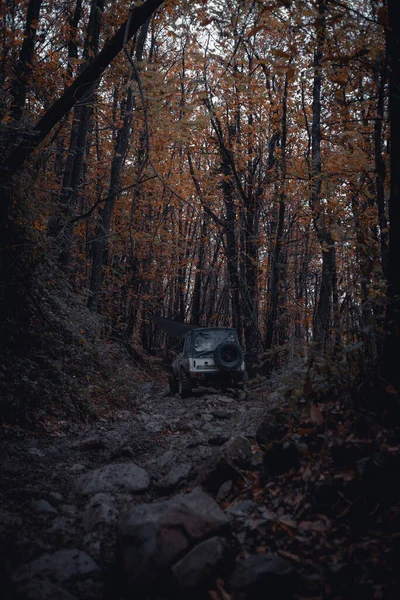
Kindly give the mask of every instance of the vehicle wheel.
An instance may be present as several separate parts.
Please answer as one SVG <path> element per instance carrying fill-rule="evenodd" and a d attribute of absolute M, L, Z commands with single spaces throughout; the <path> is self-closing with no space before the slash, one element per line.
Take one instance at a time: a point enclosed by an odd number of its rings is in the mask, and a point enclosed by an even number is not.
<path fill-rule="evenodd" d="M 187 373 L 182 369 L 181 369 L 179 378 L 178 383 L 178 392 L 181 397 L 181 398 L 185 398 L 191 395 L 192 389 L 190 379 Z"/>
<path fill-rule="evenodd" d="M 178 394 L 178 383 L 174 375 L 170 375 L 169 380 L 169 386 L 170 392 L 172 395 L 173 397 L 177 392 Z"/>
<path fill-rule="evenodd" d="M 215 349 L 214 354 L 214 360 L 217 367 L 222 370 L 227 371 L 232 371 L 238 369 L 242 363 L 243 359 L 243 355 L 241 347 L 237 344 L 232 342 L 223 342 Z"/>

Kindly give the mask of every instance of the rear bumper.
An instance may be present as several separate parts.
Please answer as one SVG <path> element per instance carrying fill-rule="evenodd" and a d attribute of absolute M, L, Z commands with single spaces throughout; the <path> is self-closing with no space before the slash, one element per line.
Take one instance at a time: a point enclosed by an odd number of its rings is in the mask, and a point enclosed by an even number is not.
<path fill-rule="evenodd" d="M 190 372 L 190 376 L 193 386 L 200 385 L 216 387 L 233 385 L 237 385 L 244 382 L 244 371 L 225 371 L 203 372 L 196 372 Z"/>

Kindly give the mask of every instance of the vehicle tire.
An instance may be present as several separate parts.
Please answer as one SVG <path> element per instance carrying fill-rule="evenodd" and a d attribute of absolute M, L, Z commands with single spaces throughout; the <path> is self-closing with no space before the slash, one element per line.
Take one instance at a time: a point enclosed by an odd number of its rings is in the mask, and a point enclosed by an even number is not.
<path fill-rule="evenodd" d="M 188 375 L 184 369 L 181 369 L 179 378 L 178 383 L 178 392 L 181 397 L 182 398 L 186 398 L 190 396 L 192 392 L 192 388 L 189 376 Z"/>
<path fill-rule="evenodd" d="M 178 383 L 174 375 L 170 375 L 169 380 L 169 387 L 171 395 L 173 396 L 178 393 Z"/>
<path fill-rule="evenodd" d="M 231 342 L 223 342 L 215 349 L 214 354 L 214 360 L 217 367 L 222 370 L 226 371 L 230 371 L 237 370 L 242 363 L 243 359 L 243 353 L 241 348 L 238 344 Z"/>

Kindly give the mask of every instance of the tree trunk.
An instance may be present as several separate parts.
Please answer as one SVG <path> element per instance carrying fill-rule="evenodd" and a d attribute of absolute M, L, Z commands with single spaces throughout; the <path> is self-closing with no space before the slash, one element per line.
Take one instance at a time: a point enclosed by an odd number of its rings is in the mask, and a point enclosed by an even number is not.
<path fill-rule="evenodd" d="M 277 319 L 281 296 L 282 279 L 284 263 L 282 255 L 282 246 L 284 230 L 286 203 L 286 193 L 285 189 L 287 168 L 286 159 L 287 131 L 287 107 L 288 85 L 288 77 L 286 74 L 285 81 L 282 110 L 281 157 L 281 190 L 279 200 L 279 210 L 275 244 L 272 260 L 272 268 L 270 290 L 270 294 L 271 298 L 270 303 L 270 309 L 267 322 L 265 347 L 267 351 L 272 349 L 274 333 L 277 323 Z"/>
<path fill-rule="evenodd" d="M 34 45 L 42 0 L 29 0 L 23 41 L 11 88 L 12 101 L 11 102 L 11 117 L 18 122 L 22 116 L 25 104 L 29 79 L 33 69 L 33 65 Z"/>
<path fill-rule="evenodd" d="M 398 0 L 388 0 L 388 15 L 387 40 L 390 70 L 389 83 L 390 87 L 389 106 L 391 130 L 391 183 L 389 207 L 390 230 L 389 237 L 387 306 L 385 326 L 384 367 L 384 378 L 400 393 L 400 371 L 399 367 L 400 345 L 400 271 L 399 267 L 400 245 L 400 5 Z"/>
<path fill-rule="evenodd" d="M 82 176 L 84 159 L 95 90 L 96 82 L 94 82 L 83 97 L 77 104 L 74 109 L 68 154 L 65 168 L 60 196 L 60 204 L 61 212 L 50 226 L 49 231 L 56 236 L 60 249 L 59 259 L 63 269 L 69 266 L 74 226 L 71 221 L 77 202 L 78 189 Z M 84 48 L 82 71 L 92 61 L 92 57 L 97 55 L 101 25 L 101 21 L 104 5 L 104 0 L 92 0 L 91 7 Z"/>
<path fill-rule="evenodd" d="M 381 55 L 377 60 L 375 71 L 375 76 L 377 91 L 377 113 L 374 125 L 375 174 L 376 196 L 380 234 L 381 259 L 383 274 L 387 280 L 388 244 L 388 225 L 386 216 L 385 197 L 385 162 L 382 155 L 383 148 L 382 139 L 382 132 L 384 115 L 385 99 L 386 67 L 385 60 Z"/>
<path fill-rule="evenodd" d="M 107 244 L 107 237 L 110 233 L 111 219 L 113 210 L 118 197 L 120 185 L 122 168 L 125 160 L 126 153 L 128 148 L 134 104 L 134 95 L 132 89 L 129 87 L 126 98 L 121 106 L 121 115 L 122 125 L 117 133 L 114 152 L 111 169 L 110 182 L 107 197 L 102 210 L 99 222 L 96 227 L 95 238 L 92 243 L 92 266 L 90 282 L 90 295 L 88 301 L 88 307 L 94 310 L 98 310 L 98 300 L 102 277 L 102 273 L 104 262 L 104 254 Z M 141 29 L 140 35 L 137 43 L 136 56 L 136 61 L 141 61 L 143 57 L 143 51 L 148 29 L 149 23 L 148 21 Z"/>
<path fill-rule="evenodd" d="M 334 243 L 328 228 L 327 217 L 321 200 L 322 182 L 321 139 L 321 98 L 323 51 L 326 35 L 326 0 L 318 0 L 318 16 L 316 22 L 317 41 L 314 56 L 314 71 L 312 111 L 313 115 L 312 121 L 311 176 L 311 191 L 310 202 L 315 230 L 322 250 L 322 263 L 321 284 L 316 309 L 314 324 L 314 341 L 318 347 L 325 346 L 328 339 L 331 315 L 332 293 L 332 283 L 335 271 L 335 254 Z"/>

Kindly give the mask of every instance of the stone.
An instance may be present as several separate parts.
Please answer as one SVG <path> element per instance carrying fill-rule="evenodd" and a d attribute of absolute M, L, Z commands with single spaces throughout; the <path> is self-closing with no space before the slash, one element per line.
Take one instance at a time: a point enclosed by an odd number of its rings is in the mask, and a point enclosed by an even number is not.
<path fill-rule="evenodd" d="M 280 439 L 285 436 L 288 431 L 288 429 L 286 425 L 278 423 L 270 417 L 266 417 L 262 423 L 258 426 L 256 433 L 256 439 L 257 443 L 261 446 L 265 446 L 276 439 Z"/>
<path fill-rule="evenodd" d="M 85 577 L 101 575 L 101 570 L 89 555 L 82 551 L 77 549 L 65 549 L 57 551 L 52 554 L 47 553 L 18 569 L 13 576 L 13 581 L 18 582 L 30 581 L 36 578 L 47 579 L 57 583 L 74 581 Z"/>
<path fill-rule="evenodd" d="M 62 495 L 58 492 L 54 491 L 52 491 L 48 493 L 50 500 L 56 504 L 62 503 L 64 499 Z"/>
<path fill-rule="evenodd" d="M 170 464 L 176 459 L 176 455 L 172 450 L 168 450 L 159 456 L 155 458 L 151 459 L 146 462 L 146 467 L 149 467 L 162 469 Z"/>
<path fill-rule="evenodd" d="M 35 580 L 33 581 L 17 583 L 15 587 L 15 591 L 18 598 L 22 598 L 25 600 L 76 600 L 76 597 L 71 595 L 69 592 L 49 580 Z"/>
<path fill-rule="evenodd" d="M 32 507 L 35 512 L 43 514 L 51 514 L 55 515 L 58 514 L 57 511 L 47 500 L 42 499 L 37 501 L 32 502 Z"/>
<path fill-rule="evenodd" d="M 218 454 L 217 456 L 212 456 L 210 460 L 203 466 L 199 470 L 197 481 L 200 484 L 208 491 L 212 493 L 217 494 L 222 484 L 227 481 L 235 482 L 244 480 L 243 476 L 239 469 L 235 467 L 229 459 L 222 454 Z"/>
<path fill-rule="evenodd" d="M 208 444 L 212 446 L 221 446 L 230 439 L 230 435 L 219 434 L 221 435 L 214 435 L 208 438 Z"/>
<path fill-rule="evenodd" d="M 147 382 L 144 382 L 140 384 L 139 389 L 141 392 L 145 393 L 149 392 L 153 390 L 155 386 L 155 382 L 151 381 Z"/>
<path fill-rule="evenodd" d="M 191 590 L 198 592 L 198 588 L 206 588 L 212 584 L 212 582 L 230 562 L 232 558 L 232 550 L 226 539 L 221 537 L 213 537 L 198 544 L 172 567 L 172 571 L 175 583 L 179 587 L 188 591 Z"/>
<path fill-rule="evenodd" d="M 230 404 L 234 402 L 234 400 L 233 399 L 226 396 L 223 396 L 219 395 L 215 397 L 214 396 L 213 400 L 217 400 L 222 403 L 225 404 Z"/>
<path fill-rule="evenodd" d="M 198 478 L 198 483 L 211 492 L 217 494 L 222 484 L 226 481 L 236 482 L 244 479 L 240 469 L 247 468 L 250 464 L 252 457 L 252 450 L 250 442 L 243 436 L 235 436 L 230 438 L 221 446 L 216 454 L 203 466 L 199 469 Z"/>
<path fill-rule="evenodd" d="M 236 600 L 265 600 L 267 589 L 269 598 L 278 600 L 285 600 L 292 597 L 295 585 L 295 573 L 289 562 L 277 555 L 269 554 L 262 555 L 250 556 L 243 560 L 238 561 L 235 568 L 228 581 L 229 590 L 234 591 Z"/>
<path fill-rule="evenodd" d="M 229 481 L 224 482 L 221 486 L 216 497 L 216 501 L 219 503 L 224 501 L 229 495 L 233 487 L 233 484 L 231 480 L 227 480 Z"/>
<path fill-rule="evenodd" d="M 239 467 L 245 469 L 250 466 L 251 461 L 253 456 L 251 444 L 247 438 L 243 436 L 233 436 L 222 446 L 220 451 L 234 464 Z"/>
<path fill-rule="evenodd" d="M 93 436 L 74 442 L 71 446 L 71 448 L 84 451 L 94 451 L 105 450 L 107 447 L 105 441 L 100 437 Z"/>
<path fill-rule="evenodd" d="M 31 457 L 37 458 L 41 458 L 45 457 L 45 453 L 41 450 L 40 449 L 35 447 L 32 447 L 28 449 L 27 452 Z"/>
<path fill-rule="evenodd" d="M 263 455 L 263 466 L 261 472 L 261 480 L 264 481 L 270 476 L 280 475 L 294 468 L 298 468 L 299 464 L 299 451 L 295 443 L 288 441 L 272 442 Z"/>
<path fill-rule="evenodd" d="M 84 495 L 89 495 L 101 492 L 106 492 L 121 491 L 131 493 L 138 493 L 147 490 L 150 484 L 149 476 L 145 470 L 139 467 L 134 462 L 128 463 L 114 463 L 92 470 L 78 478 L 77 483 L 77 488 L 80 493 Z"/>
<path fill-rule="evenodd" d="M 132 459 L 136 456 L 134 452 L 130 446 L 124 446 L 118 450 L 111 456 L 112 460 L 123 458 L 127 458 Z"/>
<path fill-rule="evenodd" d="M 228 530 L 230 521 L 213 499 L 197 488 L 188 494 L 180 494 L 169 500 L 136 506 L 125 515 L 120 521 L 118 529 L 118 539 L 117 543 L 120 566 L 126 577 L 129 587 L 136 592 L 136 587 L 146 587 L 155 584 L 169 567 L 197 542 L 201 541 L 205 538 L 216 535 Z"/>
<path fill-rule="evenodd" d="M 63 504 L 59 506 L 59 508 L 60 512 L 65 516 L 72 518 L 76 517 L 78 513 L 78 510 L 76 506 L 68 504 Z"/>
<path fill-rule="evenodd" d="M 166 493 L 170 493 L 175 489 L 181 484 L 188 479 L 189 476 L 192 469 L 192 465 L 188 463 L 177 465 L 171 469 L 171 471 L 161 478 L 155 483 L 155 487 L 157 491 Z"/>
<path fill-rule="evenodd" d="M 223 420 L 232 418 L 233 414 L 230 412 L 222 410 L 214 410 L 210 412 L 215 418 Z"/>
<path fill-rule="evenodd" d="M 85 530 L 88 531 L 92 530 L 100 525 L 112 525 L 117 522 L 118 514 L 114 499 L 110 494 L 102 493 L 98 493 L 91 497 L 85 506 L 82 519 Z"/>
<path fill-rule="evenodd" d="M 84 465 L 80 464 L 75 464 L 69 468 L 69 471 L 74 474 L 81 473 L 85 472 L 87 469 Z"/>

